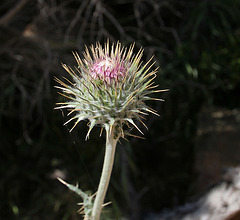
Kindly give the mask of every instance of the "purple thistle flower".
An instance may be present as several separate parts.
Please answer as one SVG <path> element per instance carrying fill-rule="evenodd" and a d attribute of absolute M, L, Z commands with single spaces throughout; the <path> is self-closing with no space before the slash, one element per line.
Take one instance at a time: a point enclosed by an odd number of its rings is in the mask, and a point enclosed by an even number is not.
<path fill-rule="evenodd" d="M 74 115 L 65 124 L 75 120 L 75 123 L 70 131 L 81 121 L 86 119 L 89 120 L 89 129 L 86 138 L 88 138 L 91 130 L 96 124 L 100 126 L 106 130 L 106 148 L 102 173 L 94 204 L 92 202 L 94 196 L 88 196 L 76 187 L 61 180 L 59 180 L 83 198 L 83 207 L 81 208 L 84 212 L 86 219 L 90 219 L 99 220 L 110 178 L 113 164 L 116 146 L 120 137 L 124 137 L 127 133 L 125 127 L 129 128 L 133 126 L 142 133 L 133 120 L 140 121 L 147 129 L 147 126 L 141 121 L 149 112 L 158 115 L 156 111 L 152 109 L 144 103 L 148 100 L 163 100 L 161 99 L 151 98 L 149 94 L 161 92 L 167 90 L 155 90 L 156 86 L 153 81 L 156 76 L 157 69 L 151 70 L 154 63 L 150 64 L 152 58 L 143 66 L 141 60 L 143 53 L 142 48 L 135 56 L 133 53 L 133 44 L 129 49 L 125 48 L 118 42 L 115 46 L 113 43 L 110 50 L 109 43 L 105 44 L 104 48 L 98 43 L 94 46 L 90 47 L 91 55 L 87 47 L 83 54 L 84 58 L 82 60 L 77 53 L 73 53 L 78 65 L 75 69 L 63 64 L 63 68 L 69 73 L 73 80 L 73 82 L 65 78 L 66 83 L 56 78 L 56 81 L 62 86 L 55 86 L 62 91 L 61 95 L 69 100 L 65 102 L 57 103 L 60 106 L 55 109 L 65 109 L 69 110 L 69 115 Z"/>
<path fill-rule="evenodd" d="M 114 80 L 114 82 L 117 81 L 122 80 L 126 73 L 126 69 L 123 64 L 124 63 L 120 63 L 118 60 L 107 57 L 106 58 L 95 62 L 90 69 L 90 75 L 94 78 L 92 79 L 97 79 L 105 81 L 107 84 L 111 84 Z"/>
<path fill-rule="evenodd" d="M 154 63 L 149 65 L 151 59 L 143 66 L 141 60 L 143 53 L 142 48 L 135 56 L 133 53 L 133 44 L 129 49 L 125 48 L 118 42 L 116 45 L 112 44 L 111 49 L 108 42 L 103 48 L 100 43 L 97 43 L 95 48 L 92 44 L 90 50 L 86 47 L 82 60 L 76 52 L 74 55 L 78 65 L 75 69 L 63 64 L 64 69 L 70 74 L 74 82 L 64 79 L 68 82 L 66 83 L 58 79 L 55 80 L 62 86 L 55 86 L 63 91 L 62 95 L 70 100 L 63 103 L 56 103 L 61 106 L 55 109 L 61 109 L 65 108 L 70 111 L 69 115 L 75 113 L 73 117 L 64 124 L 66 124 L 73 120 L 77 120 L 71 130 L 81 121 L 87 119 L 90 121 L 87 137 L 94 126 L 98 124 L 105 128 L 107 132 L 114 127 L 117 129 L 118 135 L 124 137 L 125 131 L 124 127 L 125 123 L 129 128 L 131 124 L 142 133 L 135 123 L 134 119 L 139 121 L 146 127 L 142 120 L 149 112 L 158 115 L 157 112 L 146 105 L 144 101 L 151 100 L 163 100 L 149 97 L 150 94 L 167 90 L 155 90 L 156 86 L 153 81 L 156 76 L 157 69 L 151 70 Z"/>

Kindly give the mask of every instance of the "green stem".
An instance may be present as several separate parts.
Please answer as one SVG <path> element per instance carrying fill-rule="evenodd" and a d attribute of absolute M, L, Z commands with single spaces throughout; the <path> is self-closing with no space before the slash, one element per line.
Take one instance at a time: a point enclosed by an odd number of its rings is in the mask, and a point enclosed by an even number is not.
<path fill-rule="evenodd" d="M 102 172 L 98 189 L 94 203 L 93 207 L 92 216 L 92 220 L 99 220 L 100 218 L 101 212 L 103 205 L 104 200 L 108 187 L 112 170 L 114 159 L 117 141 L 118 141 L 118 137 L 116 140 L 114 137 L 114 128 L 113 128 L 109 130 L 111 131 L 107 131 L 106 140 L 106 145 L 104 161 Z"/>

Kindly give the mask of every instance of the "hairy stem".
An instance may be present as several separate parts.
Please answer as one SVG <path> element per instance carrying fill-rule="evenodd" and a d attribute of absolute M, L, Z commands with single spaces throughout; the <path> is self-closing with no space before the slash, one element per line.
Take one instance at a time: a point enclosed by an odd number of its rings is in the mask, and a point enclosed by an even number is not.
<path fill-rule="evenodd" d="M 104 161 L 102 172 L 95 201 L 94 202 L 92 214 L 92 220 L 99 220 L 100 218 L 101 212 L 103 205 L 104 200 L 108 187 L 112 170 L 114 159 L 116 146 L 118 139 L 119 138 L 115 139 L 114 136 L 114 128 L 112 129 L 109 130 L 111 131 L 107 131 L 106 140 L 106 145 Z"/>

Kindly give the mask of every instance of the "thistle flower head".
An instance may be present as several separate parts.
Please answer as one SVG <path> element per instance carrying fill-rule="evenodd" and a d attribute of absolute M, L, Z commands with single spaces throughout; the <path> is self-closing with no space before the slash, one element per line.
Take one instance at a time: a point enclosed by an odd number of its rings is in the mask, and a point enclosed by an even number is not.
<path fill-rule="evenodd" d="M 70 111 L 68 115 L 73 115 L 65 124 L 71 121 L 76 120 L 71 130 L 81 121 L 87 119 L 89 120 L 89 130 L 86 137 L 88 138 L 90 132 L 95 125 L 99 125 L 103 128 L 105 128 L 107 132 L 114 127 L 116 132 L 117 137 L 124 136 L 124 124 L 129 127 L 134 126 L 142 133 L 133 120 L 138 120 L 146 127 L 142 120 L 144 115 L 151 113 L 158 115 L 155 110 L 152 109 L 145 104 L 145 100 L 161 100 L 149 97 L 150 94 L 166 90 L 155 90 L 156 86 L 153 81 L 156 76 L 156 70 L 151 70 L 154 63 L 150 64 L 151 58 L 144 66 L 141 61 L 143 53 L 142 49 L 134 56 L 133 51 L 134 45 L 131 45 L 129 49 L 122 47 L 118 41 L 117 45 L 106 43 L 104 47 L 98 42 L 95 47 L 91 45 L 90 50 L 86 47 L 82 60 L 77 53 L 73 53 L 77 63 L 77 67 L 73 68 L 64 64 L 61 66 L 69 73 L 73 80 L 64 78 L 64 82 L 56 78 L 56 81 L 62 86 L 55 86 L 63 91 L 60 94 L 68 99 L 68 101 L 56 104 L 61 105 L 55 109 L 61 109 L 65 108 Z"/>

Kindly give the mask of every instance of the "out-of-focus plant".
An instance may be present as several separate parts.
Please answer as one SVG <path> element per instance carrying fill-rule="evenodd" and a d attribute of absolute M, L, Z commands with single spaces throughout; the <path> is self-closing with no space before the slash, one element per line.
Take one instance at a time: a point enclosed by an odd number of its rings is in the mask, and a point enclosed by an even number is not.
<path fill-rule="evenodd" d="M 177 50 L 177 56 L 179 60 L 174 69 L 182 69 L 183 74 L 181 79 L 193 87 L 198 88 L 207 94 L 206 99 L 209 103 L 225 105 L 232 107 L 239 103 L 238 97 L 234 95 L 240 89 L 239 60 L 240 52 L 238 46 L 240 43 L 240 33 L 239 24 L 240 20 L 239 16 L 240 10 L 240 2 L 232 0 L 230 1 L 220 0 L 222 1 L 203 1 L 196 5 L 192 9 L 185 27 L 179 31 L 184 40 L 181 46 Z M 228 97 L 228 103 L 223 97 Z"/>

